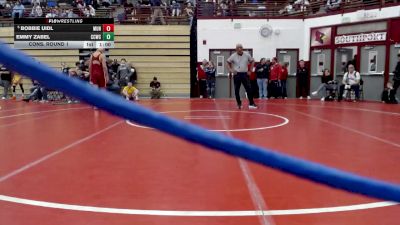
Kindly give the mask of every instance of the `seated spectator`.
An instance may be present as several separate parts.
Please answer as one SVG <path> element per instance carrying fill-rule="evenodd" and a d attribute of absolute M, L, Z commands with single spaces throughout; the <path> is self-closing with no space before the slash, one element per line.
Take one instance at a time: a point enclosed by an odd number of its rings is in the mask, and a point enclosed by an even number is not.
<path fill-rule="evenodd" d="M 61 9 L 59 12 L 58 17 L 61 18 L 67 18 L 67 13 L 65 9 Z"/>
<path fill-rule="evenodd" d="M 187 0 L 186 3 L 186 4 L 190 4 L 190 5 L 195 7 L 196 5 L 196 0 Z"/>
<path fill-rule="evenodd" d="M 111 65 L 112 71 L 116 74 L 120 65 L 121 64 L 119 64 L 117 59 L 114 59 Z"/>
<path fill-rule="evenodd" d="M 44 17 L 49 18 L 55 18 L 59 15 L 56 14 L 54 9 L 50 9 L 49 13 Z"/>
<path fill-rule="evenodd" d="M 162 0 L 151 0 L 150 2 L 152 10 L 151 21 L 150 20 L 150 25 L 154 25 L 157 19 L 160 19 L 161 24 L 165 25 L 166 23 L 163 13 L 162 8 L 167 4 Z"/>
<path fill-rule="evenodd" d="M 123 7 L 128 8 L 132 8 L 133 6 L 133 4 L 131 2 L 125 1 L 124 0 Z"/>
<path fill-rule="evenodd" d="M 62 73 L 68 75 L 69 73 L 69 71 L 71 68 L 67 66 L 68 65 L 64 62 L 61 62 L 61 69 Z"/>
<path fill-rule="evenodd" d="M 16 100 L 17 96 L 16 95 L 16 88 L 18 85 L 21 91 L 21 99 L 25 98 L 24 97 L 24 90 L 25 90 L 23 86 L 23 76 L 17 73 L 13 73 L 12 80 L 12 99 L 15 100 Z"/>
<path fill-rule="evenodd" d="M 95 17 L 96 13 L 96 12 L 92 5 L 90 5 L 88 6 L 89 12 L 89 17 Z"/>
<path fill-rule="evenodd" d="M 84 3 L 83 0 L 77 0 L 73 1 L 71 5 L 74 7 L 78 7 L 78 5 L 82 5 L 83 7 Z"/>
<path fill-rule="evenodd" d="M 102 5 L 102 1 L 100 0 L 93 0 L 93 6 L 96 10 L 97 9 Z"/>
<path fill-rule="evenodd" d="M 119 81 L 119 86 L 124 87 L 125 87 L 130 80 L 131 75 L 132 77 L 132 72 L 131 68 L 127 63 L 125 58 L 121 59 L 121 62 L 118 68 L 117 73 L 117 77 Z"/>
<path fill-rule="evenodd" d="M 5 7 L 5 9 L 12 9 L 14 6 L 15 5 L 11 2 L 6 2 Z"/>
<path fill-rule="evenodd" d="M 229 7 L 228 6 L 225 1 L 222 1 L 219 6 L 220 10 L 220 15 L 225 16 L 227 16 Z"/>
<path fill-rule="evenodd" d="M 87 68 L 84 64 L 83 60 L 79 61 L 81 62 L 76 62 L 75 65 L 76 65 L 75 70 L 77 74 L 77 75 L 81 80 L 85 81 L 89 81 L 89 73 Z"/>
<path fill-rule="evenodd" d="M 154 77 L 152 81 L 150 83 L 151 90 L 150 95 L 151 95 L 151 99 L 160 99 L 162 95 L 161 89 L 161 85 L 159 81 L 158 82 L 157 77 Z"/>
<path fill-rule="evenodd" d="M 181 12 L 181 7 L 179 3 L 175 1 L 173 1 L 171 5 L 172 15 L 173 16 L 180 16 Z"/>
<path fill-rule="evenodd" d="M 141 1 L 139 0 L 130 0 L 130 2 L 133 6 L 133 7 L 137 8 L 135 7 L 140 7 L 141 3 Z"/>
<path fill-rule="evenodd" d="M 327 9 L 330 10 L 335 10 L 339 8 L 340 8 L 341 0 L 328 0 L 326 6 Z"/>
<path fill-rule="evenodd" d="M 86 6 L 91 5 L 93 4 L 93 0 L 84 0 L 84 3 Z"/>
<path fill-rule="evenodd" d="M 114 62 L 110 59 L 108 59 L 107 62 L 108 75 L 109 77 L 108 81 L 106 85 L 106 89 L 111 92 L 116 94 L 119 95 L 121 91 L 121 89 L 118 83 L 119 83 L 118 78 L 117 80 L 116 71 L 115 73 L 112 67 L 113 63 Z"/>
<path fill-rule="evenodd" d="M 82 61 L 82 65 L 81 66 L 82 72 L 81 77 L 80 75 L 81 80 L 89 82 L 90 80 L 89 65 L 89 60 L 83 61 L 84 60 L 80 60 Z"/>
<path fill-rule="evenodd" d="M 139 100 L 138 96 L 139 92 L 139 90 L 135 88 L 131 82 L 128 82 L 127 86 L 124 87 L 122 91 L 122 95 L 128 100 L 135 101 Z"/>
<path fill-rule="evenodd" d="M 194 13 L 193 8 L 191 4 L 192 3 L 187 3 L 187 7 L 185 8 L 185 12 L 189 18 L 190 24 L 191 26 L 192 24 Z"/>
<path fill-rule="evenodd" d="M 84 7 L 83 10 L 83 16 L 86 17 L 90 17 L 90 13 L 88 7 Z"/>
<path fill-rule="evenodd" d="M 79 16 L 72 11 L 74 10 L 68 10 L 66 11 L 67 15 L 67 18 L 78 18 Z"/>
<path fill-rule="evenodd" d="M 353 101 L 355 101 L 359 100 L 359 96 L 360 80 L 361 80 L 360 73 L 356 71 L 355 70 L 354 65 L 350 64 L 349 64 L 348 68 L 348 72 L 345 73 L 342 81 L 342 85 L 340 85 L 340 87 L 338 99 L 339 101 L 343 99 L 341 98 L 346 98 L 347 95 L 349 90 L 354 90 L 356 99 Z"/>
<path fill-rule="evenodd" d="M 312 92 L 313 97 L 314 96 L 317 96 L 320 91 L 323 90 L 331 92 L 335 89 L 336 89 L 336 85 L 334 81 L 333 83 L 333 78 L 331 74 L 330 73 L 329 69 L 325 69 L 321 77 L 321 84 L 316 91 Z M 321 101 L 324 101 L 326 96 L 323 96 L 321 99 Z"/>
<path fill-rule="evenodd" d="M 31 93 L 27 98 L 23 99 L 23 101 L 30 102 L 28 101 L 35 100 L 40 100 L 41 103 L 47 102 L 47 91 L 45 87 L 41 86 L 39 82 L 35 80 L 32 80 L 33 87 L 30 89 Z"/>
<path fill-rule="evenodd" d="M 34 18 L 41 17 L 43 16 L 43 12 L 42 9 L 40 5 L 37 5 L 33 6 L 32 10 L 29 16 Z"/>
<path fill-rule="evenodd" d="M 53 8 L 54 10 L 53 11 L 57 16 L 57 18 L 60 13 L 60 10 L 56 4 Z"/>
<path fill-rule="evenodd" d="M 3 90 L 3 94 L 2 98 L 3 100 L 8 99 L 8 94 L 10 90 L 11 84 L 11 83 L 13 76 L 12 72 L 5 67 L 4 66 L 0 66 L 0 87 L 1 85 L 4 89 Z"/>
<path fill-rule="evenodd" d="M 20 3 L 22 2 L 17 1 L 16 5 L 13 8 L 12 14 L 12 18 L 17 18 L 15 17 L 22 18 L 25 10 L 25 7 Z"/>
<path fill-rule="evenodd" d="M 0 9 L 4 9 L 7 2 L 7 0 L 0 0 Z M 0 13 L 1 13 L 1 12 L 0 11 Z"/>
<path fill-rule="evenodd" d="M 296 0 L 293 5 L 297 12 L 298 11 L 303 12 L 307 11 L 309 6 L 310 6 L 310 4 L 308 0 Z"/>
<path fill-rule="evenodd" d="M 82 14 L 85 8 L 84 5 L 79 2 L 77 3 L 77 7 Z"/>
<path fill-rule="evenodd" d="M 31 1 L 29 0 L 21 0 L 22 5 L 29 5 L 27 6 L 31 5 Z"/>
<path fill-rule="evenodd" d="M 279 11 L 279 14 L 289 14 L 293 13 L 294 10 L 292 5 L 289 3 L 287 3 L 285 7 Z"/>
<path fill-rule="evenodd" d="M 390 82 L 388 82 L 386 86 L 386 87 L 382 93 L 381 97 L 381 101 L 384 103 L 391 104 L 396 104 L 398 103 L 395 97 L 395 92 L 393 86 L 394 85 Z"/>
<path fill-rule="evenodd" d="M 75 65 L 82 71 L 86 71 L 88 68 L 88 59 L 87 61 L 81 60 L 77 62 L 76 63 Z"/>
<path fill-rule="evenodd" d="M 132 20 L 136 21 L 139 19 L 136 18 L 137 12 L 136 7 L 132 7 L 131 10 L 131 12 Z"/>
<path fill-rule="evenodd" d="M 102 0 L 102 4 L 100 4 L 104 7 L 106 7 L 106 8 L 111 6 L 111 1 L 109 0 Z"/>

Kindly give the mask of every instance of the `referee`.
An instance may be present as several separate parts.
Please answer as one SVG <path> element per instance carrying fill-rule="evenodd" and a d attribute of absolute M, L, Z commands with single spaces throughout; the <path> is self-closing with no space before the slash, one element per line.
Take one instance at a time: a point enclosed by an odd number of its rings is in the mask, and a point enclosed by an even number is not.
<path fill-rule="evenodd" d="M 236 52 L 231 55 L 227 60 L 227 66 L 231 74 L 233 74 L 235 91 L 235 95 L 238 107 L 240 110 L 242 107 L 242 103 L 240 97 L 240 89 L 242 83 L 247 93 L 249 103 L 249 109 L 257 109 L 257 105 L 254 102 L 252 92 L 250 88 L 249 81 L 249 76 L 254 65 L 254 60 L 249 53 L 243 51 L 243 47 L 242 44 L 236 44 Z M 248 66 L 249 62 L 251 64 L 249 69 Z"/>

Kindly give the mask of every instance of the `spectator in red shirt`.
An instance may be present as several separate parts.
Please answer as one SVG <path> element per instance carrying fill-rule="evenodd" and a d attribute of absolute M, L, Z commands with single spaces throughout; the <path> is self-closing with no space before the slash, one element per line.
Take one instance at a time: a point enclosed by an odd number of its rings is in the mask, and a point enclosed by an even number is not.
<path fill-rule="evenodd" d="M 207 96 L 206 91 L 206 79 L 207 77 L 205 71 L 206 66 L 207 68 L 208 62 L 205 58 L 202 63 L 203 64 L 199 64 L 197 68 L 198 76 L 199 88 L 199 92 L 200 98 L 206 97 Z"/>
<path fill-rule="evenodd" d="M 282 68 L 278 61 L 278 60 L 275 56 L 272 60 L 271 67 L 269 83 L 268 90 L 268 98 L 272 97 L 276 98 L 280 96 L 281 95 L 281 91 L 280 82 L 282 72 Z"/>
<path fill-rule="evenodd" d="M 287 62 L 283 63 L 282 67 L 281 80 L 280 78 L 282 91 L 281 94 L 282 92 L 282 97 L 283 99 L 287 99 L 287 89 L 286 84 L 288 76 L 288 64 Z"/>

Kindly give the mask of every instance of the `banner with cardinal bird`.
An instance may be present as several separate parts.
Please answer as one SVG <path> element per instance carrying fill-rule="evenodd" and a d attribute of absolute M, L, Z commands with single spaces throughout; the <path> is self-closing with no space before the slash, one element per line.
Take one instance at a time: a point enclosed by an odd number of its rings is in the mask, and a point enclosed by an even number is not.
<path fill-rule="evenodd" d="M 328 27 L 324 28 L 320 28 L 312 29 L 311 32 L 311 47 L 322 46 L 330 45 L 331 43 L 332 38 L 331 37 L 332 28 L 331 27 Z"/>

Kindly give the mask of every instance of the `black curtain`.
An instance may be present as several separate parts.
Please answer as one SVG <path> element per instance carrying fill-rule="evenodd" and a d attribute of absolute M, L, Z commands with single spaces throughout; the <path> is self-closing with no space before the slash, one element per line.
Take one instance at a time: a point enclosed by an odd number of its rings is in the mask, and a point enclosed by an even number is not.
<path fill-rule="evenodd" d="M 191 77 L 190 75 L 191 83 L 190 96 L 193 97 L 198 97 L 198 93 L 197 74 L 197 61 L 198 63 L 197 54 L 197 20 L 196 16 L 194 16 L 191 28 L 190 35 L 190 71 Z"/>

